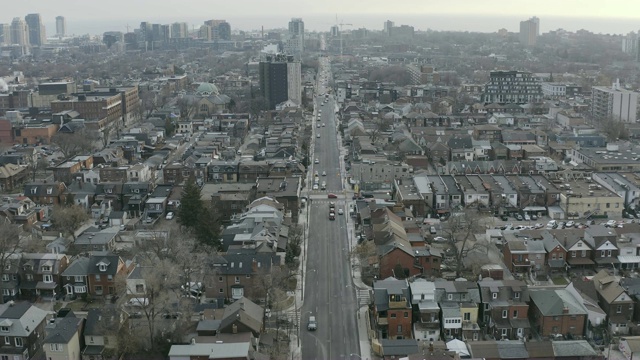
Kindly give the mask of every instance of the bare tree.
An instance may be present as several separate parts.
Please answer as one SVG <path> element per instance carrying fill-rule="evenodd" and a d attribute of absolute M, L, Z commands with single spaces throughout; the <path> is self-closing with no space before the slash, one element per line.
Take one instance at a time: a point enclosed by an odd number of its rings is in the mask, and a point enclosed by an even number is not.
<path fill-rule="evenodd" d="M 56 145 L 66 158 L 83 153 L 87 153 L 93 151 L 95 147 L 94 145 L 95 135 L 86 130 L 81 130 L 74 133 L 63 133 L 59 132 L 54 135 L 51 140 L 52 144 Z"/>
<path fill-rule="evenodd" d="M 351 253 L 352 257 L 358 260 L 361 270 L 361 275 L 363 282 L 367 283 L 371 283 L 374 277 L 378 275 L 375 266 L 369 261 L 377 255 L 375 242 L 366 240 L 354 247 Z"/>
<path fill-rule="evenodd" d="M 19 257 L 18 251 L 21 241 L 21 234 L 22 232 L 19 226 L 8 223 L 6 217 L 0 224 L 0 278 L 2 278 L 7 268 L 12 263 L 10 262 L 15 261 L 17 267 L 18 255 Z M 4 302 L 3 296 L 0 296 L 0 304 Z"/>
<path fill-rule="evenodd" d="M 457 212 L 453 212 L 451 216 L 444 222 L 442 230 L 448 243 L 451 255 L 445 259 L 448 263 L 449 268 L 455 269 L 456 277 L 460 277 L 464 268 L 463 260 L 474 246 L 480 246 L 475 243 L 474 235 L 483 231 L 482 220 L 481 214 L 476 209 L 468 208 Z"/>
<path fill-rule="evenodd" d="M 180 111 L 180 117 L 186 120 L 190 119 L 197 113 L 197 109 L 198 103 L 195 98 L 189 97 L 183 97 L 178 99 L 176 103 Z"/>
<path fill-rule="evenodd" d="M 31 173 L 32 177 L 32 181 L 34 181 L 35 183 L 37 173 L 42 171 L 46 171 L 49 165 L 46 159 L 45 158 L 41 158 L 37 156 L 30 156 L 28 160 L 28 168 Z"/>
<path fill-rule="evenodd" d="M 70 206 L 59 206 L 54 208 L 52 213 L 51 220 L 55 229 L 66 235 L 71 235 L 75 243 L 76 238 L 75 231 L 85 222 L 90 218 L 86 210 L 81 205 L 72 205 Z"/>
<path fill-rule="evenodd" d="M 389 129 L 391 125 L 391 121 L 387 119 L 378 119 L 373 122 L 374 126 L 368 133 L 369 133 L 369 138 L 371 139 L 372 143 L 374 143 L 380 138 L 381 134 Z"/>

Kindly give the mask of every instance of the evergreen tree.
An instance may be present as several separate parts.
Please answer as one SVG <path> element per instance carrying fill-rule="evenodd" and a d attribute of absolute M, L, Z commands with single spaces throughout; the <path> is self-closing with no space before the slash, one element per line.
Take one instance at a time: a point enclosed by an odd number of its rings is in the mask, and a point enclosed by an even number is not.
<path fill-rule="evenodd" d="M 177 216 L 177 221 L 183 226 L 190 230 L 194 230 L 201 219 L 200 215 L 205 207 L 201 197 L 201 188 L 196 184 L 195 177 L 191 176 L 186 183 L 183 189 L 180 205 Z"/>

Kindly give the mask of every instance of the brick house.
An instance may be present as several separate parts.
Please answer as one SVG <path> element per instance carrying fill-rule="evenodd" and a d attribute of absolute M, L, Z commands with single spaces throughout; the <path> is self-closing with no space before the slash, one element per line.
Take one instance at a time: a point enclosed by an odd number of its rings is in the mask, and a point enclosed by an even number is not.
<path fill-rule="evenodd" d="M 62 182 L 49 183 L 45 182 L 31 182 L 24 185 L 24 194 L 37 204 L 59 205 L 65 203 L 67 192 L 67 186 Z"/>
<path fill-rule="evenodd" d="M 373 315 L 375 323 L 374 328 L 377 333 L 379 339 L 412 339 L 412 309 L 410 301 L 409 283 L 405 280 L 400 280 L 390 277 L 383 280 L 375 281 L 373 285 L 374 301 Z"/>
<path fill-rule="evenodd" d="M 527 287 L 523 281 L 515 280 L 494 280 L 489 278 L 485 278 L 478 282 L 481 298 L 480 315 L 479 320 L 486 334 L 496 339 L 501 339 L 514 340 L 523 338 L 528 336 L 530 332 L 530 324 L 528 319 L 529 305 L 529 295 Z"/>
<path fill-rule="evenodd" d="M 165 183 L 170 184 L 181 184 L 188 179 L 191 174 L 193 169 L 190 168 L 180 163 L 172 163 L 174 164 L 169 164 L 164 167 L 163 172 L 163 179 Z"/>
<path fill-rule="evenodd" d="M 101 253 L 97 252 L 90 256 L 87 272 L 88 286 L 89 295 L 98 296 L 111 296 L 116 295 L 116 278 L 118 275 L 127 274 L 127 269 L 125 263 L 121 257 L 105 251 Z"/>
<path fill-rule="evenodd" d="M 506 242 L 503 248 L 504 262 L 511 272 L 524 273 L 540 271 L 544 268 L 546 252 L 542 241 L 524 239 L 515 237 L 509 238 L 505 236 L 505 240 Z"/>
<path fill-rule="evenodd" d="M 246 297 L 255 301 L 265 298 L 264 290 L 258 284 L 258 277 L 270 274 L 272 266 L 277 266 L 280 262 L 280 257 L 272 253 L 240 253 L 236 254 L 228 254 L 217 256 L 211 260 L 211 264 L 212 270 L 211 274 L 205 275 L 205 288 L 207 298 L 219 298 L 230 301 Z"/>
<path fill-rule="evenodd" d="M 61 293 L 62 289 L 62 274 L 69 264 L 69 258 L 63 254 L 39 253 L 26 253 L 22 255 L 20 267 L 20 291 L 22 298 L 29 299 L 37 299 L 38 297 L 51 298 Z"/>
<path fill-rule="evenodd" d="M 576 282 L 576 288 L 581 291 L 588 293 L 595 288 L 600 306 L 607 315 L 608 327 L 611 332 L 623 335 L 629 334 L 634 316 L 634 302 L 632 298 L 619 283 L 619 277 L 612 275 L 606 270 L 602 270 L 594 276 L 590 282 Z"/>
<path fill-rule="evenodd" d="M 584 240 L 582 230 L 568 230 L 557 230 L 551 231 L 567 251 L 566 258 L 568 265 L 572 268 L 593 268 L 595 263 L 593 260 L 593 251 L 588 242 Z"/>
<path fill-rule="evenodd" d="M 542 241 L 544 245 L 546 251 L 545 264 L 548 272 L 559 271 L 563 272 L 566 268 L 567 251 L 564 247 L 552 234 L 547 231 L 543 231 L 541 235 L 542 235 Z"/>
<path fill-rule="evenodd" d="M 478 340 L 481 328 L 478 324 L 478 304 L 481 299 L 477 283 L 469 281 L 444 281 L 440 280 L 435 282 L 435 300 L 438 302 L 442 312 L 441 330 L 445 339 L 449 340 L 455 338 L 466 341 L 471 340 Z"/>
<path fill-rule="evenodd" d="M 584 335 L 588 315 L 587 310 L 582 303 L 582 299 L 576 299 L 570 291 L 566 289 L 537 289 L 529 291 L 530 303 L 529 315 L 537 333 L 544 337 L 553 337 L 559 334 L 565 336 L 571 335 L 580 337 Z"/>
<path fill-rule="evenodd" d="M 591 252 L 593 258 L 592 258 L 596 265 L 601 267 L 615 265 L 619 263 L 618 259 L 619 251 L 617 244 L 617 235 L 615 231 L 602 225 L 593 225 L 585 230 L 584 239 L 594 251 Z"/>
<path fill-rule="evenodd" d="M 27 171 L 27 167 L 24 167 L 9 163 L 0 166 L 0 190 L 11 190 L 16 187 L 21 186 L 24 181 L 28 179 L 29 175 L 29 171 Z"/>

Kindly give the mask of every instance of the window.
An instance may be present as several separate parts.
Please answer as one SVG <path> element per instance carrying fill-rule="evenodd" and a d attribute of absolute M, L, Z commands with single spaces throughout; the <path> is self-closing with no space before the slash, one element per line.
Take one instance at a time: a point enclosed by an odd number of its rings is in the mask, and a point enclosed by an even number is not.
<path fill-rule="evenodd" d="M 113 279 L 113 275 L 108 275 L 107 277 L 108 281 L 112 281 Z"/>
<path fill-rule="evenodd" d="M 507 335 L 507 330 L 508 329 L 505 328 L 501 329 L 501 335 L 504 337 L 508 336 Z"/>
<path fill-rule="evenodd" d="M 397 328 L 397 333 L 402 333 L 402 325 L 398 325 Z"/>
<path fill-rule="evenodd" d="M 93 344 L 94 342 L 94 338 L 92 335 L 89 340 L 89 342 Z"/>
<path fill-rule="evenodd" d="M 10 281 L 8 280 L 10 279 L 8 274 L 3 274 L 2 277 L 2 281 L 6 282 Z"/>
<path fill-rule="evenodd" d="M 74 281 L 77 282 L 82 282 L 84 281 L 83 276 L 74 276 Z"/>
<path fill-rule="evenodd" d="M 514 292 L 514 298 L 516 299 L 520 299 L 520 292 Z"/>
<path fill-rule="evenodd" d="M 2 326 L 1 328 L 0 326 L 0 331 L 3 332 L 9 332 L 9 327 L 7 326 Z"/>
<path fill-rule="evenodd" d="M 464 317 L 464 321 L 470 321 L 470 315 L 472 315 L 468 312 L 465 312 L 463 316 Z"/>
<path fill-rule="evenodd" d="M 518 316 L 518 310 L 514 310 L 513 313 L 513 318 L 517 318 Z"/>
<path fill-rule="evenodd" d="M 492 299 L 497 299 L 497 294 L 498 296 L 497 292 L 493 292 L 492 295 Z"/>
<path fill-rule="evenodd" d="M 142 284 L 136 284 L 136 293 L 140 293 L 144 292 L 144 285 Z"/>
<path fill-rule="evenodd" d="M 239 284 L 240 282 L 240 278 L 237 276 L 235 276 L 235 284 Z"/>
<path fill-rule="evenodd" d="M 65 349 L 63 349 L 63 344 L 52 343 L 51 345 L 50 343 L 50 350 L 56 352 L 61 352 Z"/>
<path fill-rule="evenodd" d="M 103 264 L 99 264 L 99 269 L 102 273 L 103 272 L 107 270 L 107 265 Z"/>
<path fill-rule="evenodd" d="M 571 251 L 571 257 L 574 258 L 576 257 L 576 251 Z"/>
<path fill-rule="evenodd" d="M 2 289 L 2 295 L 7 296 L 11 295 L 10 294 L 10 290 L 8 289 Z"/>
<path fill-rule="evenodd" d="M 221 275 L 218 279 L 219 282 L 222 282 L 223 281 L 223 277 Z"/>
<path fill-rule="evenodd" d="M 403 316 L 404 314 L 404 318 L 408 318 L 408 312 L 404 312 Z"/>
<path fill-rule="evenodd" d="M 18 347 L 22 347 L 23 345 L 23 339 L 19 337 L 16 337 L 15 340 L 15 346 Z"/>
<path fill-rule="evenodd" d="M 94 286 L 95 293 L 98 295 L 102 295 L 102 286 L 98 285 L 96 286 Z"/>
<path fill-rule="evenodd" d="M 220 288 L 219 290 L 219 294 L 220 292 L 221 294 L 224 293 L 224 289 L 222 288 Z"/>
<path fill-rule="evenodd" d="M 4 340 L 5 345 L 10 345 L 11 343 L 11 338 L 7 336 L 6 337 L 5 335 Z"/>
<path fill-rule="evenodd" d="M 553 326 L 552 329 L 552 333 L 558 333 L 558 328 L 557 326 Z"/>
<path fill-rule="evenodd" d="M 52 275 L 48 274 L 44 274 L 46 275 L 43 275 L 43 281 L 46 283 L 51 283 L 53 282 L 53 278 Z"/>
<path fill-rule="evenodd" d="M 502 318 L 507 318 L 508 314 L 508 311 L 506 310 L 502 310 Z"/>
<path fill-rule="evenodd" d="M 393 314 L 390 314 L 391 319 L 392 318 L 396 318 L 396 314 L 395 313 L 391 313 Z"/>
<path fill-rule="evenodd" d="M 453 299 L 453 295 L 452 294 L 448 294 L 448 300 L 452 300 Z"/>
<path fill-rule="evenodd" d="M 249 279 L 250 278 L 250 274 L 246 274 L 245 278 Z"/>
<path fill-rule="evenodd" d="M 102 280 L 101 279 L 101 276 L 98 274 L 95 275 L 95 280 L 98 281 Z"/>
<path fill-rule="evenodd" d="M 553 316 L 553 320 L 556 321 L 560 320 L 559 319 L 559 316 Z"/>
<path fill-rule="evenodd" d="M 630 303 L 628 308 L 629 310 L 633 310 L 634 306 L 634 304 L 632 303 Z"/>
<path fill-rule="evenodd" d="M 45 272 L 49 272 L 51 271 L 51 267 L 49 266 L 42 266 L 42 271 Z"/>
<path fill-rule="evenodd" d="M 622 305 L 617 305 L 616 308 L 616 313 L 620 314 L 622 311 Z"/>

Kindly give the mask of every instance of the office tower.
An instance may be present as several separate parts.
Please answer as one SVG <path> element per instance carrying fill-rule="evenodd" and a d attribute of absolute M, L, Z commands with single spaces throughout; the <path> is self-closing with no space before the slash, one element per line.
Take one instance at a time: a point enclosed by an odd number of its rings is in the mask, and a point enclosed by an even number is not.
<path fill-rule="evenodd" d="M 269 109 L 275 109 L 277 105 L 288 100 L 301 104 L 301 66 L 299 61 L 295 60 L 293 56 L 282 54 L 264 54 L 264 60 L 259 63 L 260 87 L 261 92 L 267 103 Z"/>
<path fill-rule="evenodd" d="M 537 39 L 539 35 L 539 20 L 537 17 L 533 17 L 528 20 L 522 21 L 520 23 L 520 31 L 519 36 L 521 44 L 528 46 L 535 46 Z"/>
<path fill-rule="evenodd" d="M 621 88 L 618 80 L 610 87 L 596 86 L 592 87 L 592 115 L 598 119 L 603 120 L 609 118 L 620 121 L 630 123 L 635 123 L 637 118 L 637 113 L 639 93 Z"/>
<path fill-rule="evenodd" d="M 188 37 L 188 24 L 185 22 L 178 22 L 171 24 L 171 37 L 174 38 L 184 38 Z"/>
<path fill-rule="evenodd" d="M 11 35 L 10 40 L 11 44 L 14 44 L 24 46 L 30 46 L 29 37 L 29 32 L 27 24 L 25 21 L 17 17 L 13 19 L 11 24 L 10 31 Z"/>
<path fill-rule="evenodd" d="M 11 43 L 11 32 L 10 30 L 11 28 L 9 24 L 0 24 L 0 45 L 6 45 Z"/>
<path fill-rule="evenodd" d="M 330 29 L 330 35 L 335 38 L 339 36 L 340 34 L 339 27 L 336 25 L 332 25 Z"/>
<path fill-rule="evenodd" d="M 59 37 L 65 37 L 67 32 L 66 25 L 66 20 L 64 16 L 57 16 L 56 19 L 56 36 Z"/>
<path fill-rule="evenodd" d="M 389 20 L 388 20 L 384 22 L 384 26 L 383 31 L 387 33 L 388 35 L 391 31 L 391 30 L 394 26 L 394 22 Z"/>
<path fill-rule="evenodd" d="M 291 54 L 299 54 L 304 52 L 304 43 L 305 39 L 304 34 L 304 23 L 301 18 L 292 18 L 288 25 L 289 34 L 286 47 L 287 47 L 287 52 Z"/>
<path fill-rule="evenodd" d="M 522 104 L 527 103 L 540 102 L 543 98 L 541 83 L 535 79 L 531 73 L 519 71 L 491 71 L 489 82 L 485 85 L 485 89 L 483 95 L 483 101 L 486 103 L 509 103 Z"/>
<path fill-rule="evenodd" d="M 25 18 L 26 23 L 28 27 L 28 31 L 29 41 L 32 46 L 40 46 L 46 43 L 46 32 L 40 14 L 36 13 L 32 14 L 28 14 Z"/>
<path fill-rule="evenodd" d="M 213 20 L 208 20 L 204 22 L 204 25 L 211 27 L 212 35 L 213 40 L 231 40 L 231 31 L 230 24 L 224 20 L 217 20 L 211 19 Z"/>
<path fill-rule="evenodd" d="M 210 41 L 214 38 L 213 37 L 212 27 L 208 25 L 201 25 L 199 30 L 198 37 L 198 38 L 202 39 L 206 41 Z"/>

